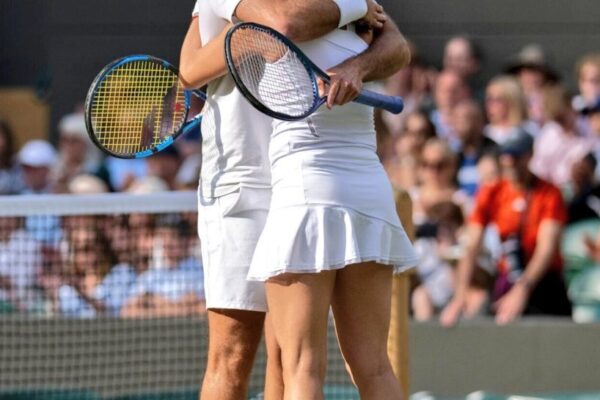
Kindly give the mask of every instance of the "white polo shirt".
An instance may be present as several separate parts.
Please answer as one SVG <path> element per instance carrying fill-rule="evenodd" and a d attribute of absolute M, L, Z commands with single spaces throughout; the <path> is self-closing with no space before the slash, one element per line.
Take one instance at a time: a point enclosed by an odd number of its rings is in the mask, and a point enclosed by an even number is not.
<path fill-rule="evenodd" d="M 226 75 L 209 83 L 207 90 L 207 100 L 203 112 L 202 128 L 203 144 L 203 160 L 201 174 L 201 189 L 203 197 L 218 197 L 235 191 L 241 186 L 260 188 L 270 188 L 270 171 L 268 157 L 268 149 L 270 134 L 272 130 L 270 117 L 265 116 L 252 107 L 237 89 L 230 75 Z M 230 20 L 236 7 L 240 0 L 198 0 L 194 8 L 193 15 L 199 17 L 200 35 L 203 45 L 218 35 Z"/>

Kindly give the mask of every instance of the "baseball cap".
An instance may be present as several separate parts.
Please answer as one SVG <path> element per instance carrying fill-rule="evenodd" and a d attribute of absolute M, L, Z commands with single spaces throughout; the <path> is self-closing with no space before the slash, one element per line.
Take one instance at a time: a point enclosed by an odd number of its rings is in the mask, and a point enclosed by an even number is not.
<path fill-rule="evenodd" d="M 87 174 L 76 175 L 69 183 L 68 186 L 68 192 L 75 194 L 90 194 L 105 193 L 109 191 L 106 183 L 99 178 L 93 175 Z"/>
<path fill-rule="evenodd" d="M 518 128 L 515 132 L 513 132 L 510 136 L 505 142 L 500 145 L 500 154 L 509 154 L 515 156 L 519 156 L 526 153 L 532 152 L 534 143 L 533 137 L 527 131 L 522 128 Z"/>
<path fill-rule="evenodd" d="M 581 109 L 581 114 L 586 115 L 587 115 L 600 112 L 600 96 L 598 96 L 596 100 L 593 104 L 589 105 L 586 106 Z"/>
<path fill-rule="evenodd" d="M 58 125 L 58 129 L 61 136 L 87 138 L 87 130 L 83 114 L 74 113 L 72 114 L 68 114 L 62 117 Z"/>
<path fill-rule="evenodd" d="M 20 164 L 33 167 L 51 167 L 57 162 L 57 153 L 53 146 L 48 142 L 44 140 L 31 140 L 24 145 L 18 154 L 18 160 Z"/>

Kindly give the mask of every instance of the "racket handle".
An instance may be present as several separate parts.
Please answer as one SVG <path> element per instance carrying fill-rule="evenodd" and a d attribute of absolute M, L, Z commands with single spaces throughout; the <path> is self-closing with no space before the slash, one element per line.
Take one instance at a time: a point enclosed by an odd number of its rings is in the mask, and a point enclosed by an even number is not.
<path fill-rule="evenodd" d="M 390 112 L 395 114 L 399 114 L 403 110 L 404 106 L 403 99 L 399 96 L 393 96 L 385 95 L 371 91 L 367 90 L 362 90 L 359 95 L 354 101 L 362 104 L 384 109 Z"/>

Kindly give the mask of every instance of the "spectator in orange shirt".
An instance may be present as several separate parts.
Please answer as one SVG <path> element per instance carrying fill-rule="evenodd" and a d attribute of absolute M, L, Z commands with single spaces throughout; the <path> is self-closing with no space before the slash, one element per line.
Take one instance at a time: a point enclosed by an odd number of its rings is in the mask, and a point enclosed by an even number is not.
<path fill-rule="evenodd" d="M 534 175 L 529 169 L 528 165 L 533 154 L 533 138 L 522 129 L 515 134 L 501 146 L 501 156 L 502 178 L 497 183 L 482 187 L 477 195 L 474 209 L 470 217 L 464 254 L 458 265 L 456 293 L 441 315 L 441 323 L 446 326 L 454 325 L 464 311 L 466 290 L 470 281 L 486 227 L 494 224 L 502 243 L 503 252 L 498 263 L 493 296 L 494 300 L 493 307 L 497 324 L 506 324 L 516 319 L 524 313 L 569 315 L 570 307 L 561 273 L 562 265 L 558 243 L 561 229 L 567 218 L 567 211 L 558 188 Z"/>

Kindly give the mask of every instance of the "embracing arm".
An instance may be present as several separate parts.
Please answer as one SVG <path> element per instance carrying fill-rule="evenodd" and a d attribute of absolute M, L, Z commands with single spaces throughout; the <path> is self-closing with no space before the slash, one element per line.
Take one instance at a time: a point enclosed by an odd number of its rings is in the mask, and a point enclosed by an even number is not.
<path fill-rule="evenodd" d="M 202 46 L 199 30 L 198 16 L 194 16 L 191 22 L 184 40 L 181 50 L 179 72 L 180 79 L 184 87 L 191 89 L 198 88 L 226 73 L 226 67 L 224 51 L 224 38 L 231 24 L 228 24 L 219 35 L 204 46 Z"/>
<path fill-rule="evenodd" d="M 258 23 L 268 26 L 282 33 L 293 41 L 305 41 L 314 39 L 324 35 L 338 27 L 359 19 L 366 17 L 368 24 L 375 28 L 381 28 L 386 20 L 383 10 L 377 3 L 372 0 L 241 0 L 235 11 L 235 16 L 242 21 Z"/>
<path fill-rule="evenodd" d="M 371 0 L 243 0 L 235 7 L 235 16 L 243 21 L 261 23 L 280 31 L 291 39 L 297 41 L 310 40 L 323 35 L 333 30 L 340 24 L 344 24 L 358 18 L 365 16 L 369 25 L 376 27 L 382 27 L 385 32 L 386 17 L 381 6 Z M 219 35 L 203 46 L 200 38 L 198 16 L 192 19 L 181 50 L 180 65 L 180 78 L 185 88 L 197 88 L 227 73 L 223 49 L 225 36 L 231 25 L 227 25 Z M 218 8 L 217 13 L 227 13 L 227 7 Z M 231 19 L 232 15 L 220 15 L 226 19 Z"/>
<path fill-rule="evenodd" d="M 410 63 L 410 51 L 406 40 L 392 20 L 388 19 L 381 29 L 375 31 L 373 40 L 367 50 L 346 60 L 328 71 L 331 78 L 327 104 L 330 108 L 335 104 L 341 105 L 355 98 L 362 88 L 362 82 L 387 78 Z"/>

